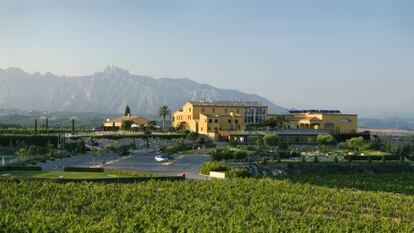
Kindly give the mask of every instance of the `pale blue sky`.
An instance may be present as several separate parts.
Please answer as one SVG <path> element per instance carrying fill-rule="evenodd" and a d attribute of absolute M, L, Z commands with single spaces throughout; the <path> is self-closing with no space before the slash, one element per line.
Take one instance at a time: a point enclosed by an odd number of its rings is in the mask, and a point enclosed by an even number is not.
<path fill-rule="evenodd" d="M 265 96 L 277 104 L 291 108 L 331 108 L 368 115 L 384 112 L 414 112 L 414 1 L 382 0 L 304 1 L 242 1 L 218 0 L 212 1 L 182 0 L 110 1 L 74 0 L 60 1 L 0 0 L 0 68 L 18 67 L 31 72 L 37 71 L 71 75 L 89 74 L 103 69 L 107 65 L 114 65 L 127 69 L 132 73 L 157 77 L 184 77 L 219 87 L 236 89 Z"/>

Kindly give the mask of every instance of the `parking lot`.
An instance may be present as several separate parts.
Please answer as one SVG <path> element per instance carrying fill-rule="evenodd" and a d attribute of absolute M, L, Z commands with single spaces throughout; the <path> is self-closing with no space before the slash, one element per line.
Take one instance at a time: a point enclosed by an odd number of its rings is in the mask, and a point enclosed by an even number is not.
<path fill-rule="evenodd" d="M 185 173 L 188 178 L 195 179 L 199 179 L 204 178 L 198 175 L 200 166 L 203 163 L 209 161 L 209 155 L 187 155 L 179 156 L 169 162 L 161 163 L 163 162 L 156 162 L 154 158 L 156 154 L 152 152 L 145 152 L 143 153 L 138 153 L 127 159 L 106 166 L 104 167 L 108 168 L 137 171 L 144 172 L 160 174 L 169 175 L 175 175 L 179 173 Z"/>
<path fill-rule="evenodd" d="M 44 171 L 57 170 L 63 170 L 63 167 L 74 166 L 88 167 L 95 166 L 100 166 L 106 168 L 134 171 L 166 175 L 176 175 L 179 173 L 185 173 L 187 178 L 192 179 L 207 179 L 204 177 L 199 175 L 199 169 L 201 164 L 210 160 L 209 155 L 192 154 L 188 154 L 180 156 L 174 156 L 174 159 L 169 162 L 163 163 L 154 161 L 156 153 L 152 151 L 141 150 L 135 152 L 132 156 L 124 157 L 120 157 L 119 155 L 110 153 L 99 156 L 94 156 L 90 154 L 84 154 L 55 161 L 49 161 L 41 166 Z"/>

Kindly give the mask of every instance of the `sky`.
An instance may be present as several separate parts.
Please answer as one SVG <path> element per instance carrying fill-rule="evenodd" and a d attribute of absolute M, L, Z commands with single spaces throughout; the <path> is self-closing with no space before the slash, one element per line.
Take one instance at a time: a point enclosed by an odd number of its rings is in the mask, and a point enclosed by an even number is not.
<path fill-rule="evenodd" d="M 414 1 L 410 0 L 311 0 L 270 1 L 264 0 L 210 0 L 206 1 L 192 0 L 148 0 L 124 1 L 112 0 L 49 0 L 0 0 L 0 68 L 19 67 L 29 72 L 49 72 L 68 75 L 84 75 L 103 70 L 107 65 L 114 65 L 128 70 L 132 73 L 154 77 L 187 78 L 222 88 L 235 89 L 264 96 L 277 104 L 287 108 L 340 109 L 344 112 L 372 115 L 393 112 L 414 112 Z"/>

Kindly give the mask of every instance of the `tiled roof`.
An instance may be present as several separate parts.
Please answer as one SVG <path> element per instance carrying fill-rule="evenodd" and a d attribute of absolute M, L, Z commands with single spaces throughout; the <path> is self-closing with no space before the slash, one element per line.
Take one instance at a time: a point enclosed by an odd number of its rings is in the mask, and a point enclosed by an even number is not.
<path fill-rule="evenodd" d="M 232 117 L 232 115 L 230 114 L 211 114 L 201 113 L 199 114 L 204 115 L 208 117 L 218 118 L 221 117 Z M 234 114 L 234 117 L 241 117 L 241 115 L 239 114 Z"/>
<path fill-rule="evenodd" d="M 133 115 L 131 116 L 123 116 L 113 119 L 112 119 L 106 122 L 115 122 L 132 121 L 141 119 L 145 121 L 150 121 L 146 119 L 146 118 L 138 116 L 133 116 Z"/>
<path fill-rule="evenodd" d="M 188 102 L 195 106 L 207 106 L 226 107 L 266 107 L 268 106 L 264 105 L 261 103 L 253 101 L 190 101 Z"/>
<path fill-rule="evenodd" d="M 287 120 L 290 121 L 298 121 L 303 120 L 316 121 L 320 121 L 322 120 L 316 117 L 287 117 Z"/>

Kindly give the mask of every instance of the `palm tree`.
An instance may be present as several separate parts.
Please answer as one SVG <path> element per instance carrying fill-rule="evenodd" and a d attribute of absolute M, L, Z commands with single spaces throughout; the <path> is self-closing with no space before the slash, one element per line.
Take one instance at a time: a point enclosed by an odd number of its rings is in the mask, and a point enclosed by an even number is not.
<path fill-rule="evenodd" d="M 171 113 L 171 111 L 170 111 L 168 106 L 164 105 L 160 107 L 159 112 L 159 116 L 163 118 L 163 129 L 165 129 L 165 122 L 166 116 L 170 115 Z"/>

